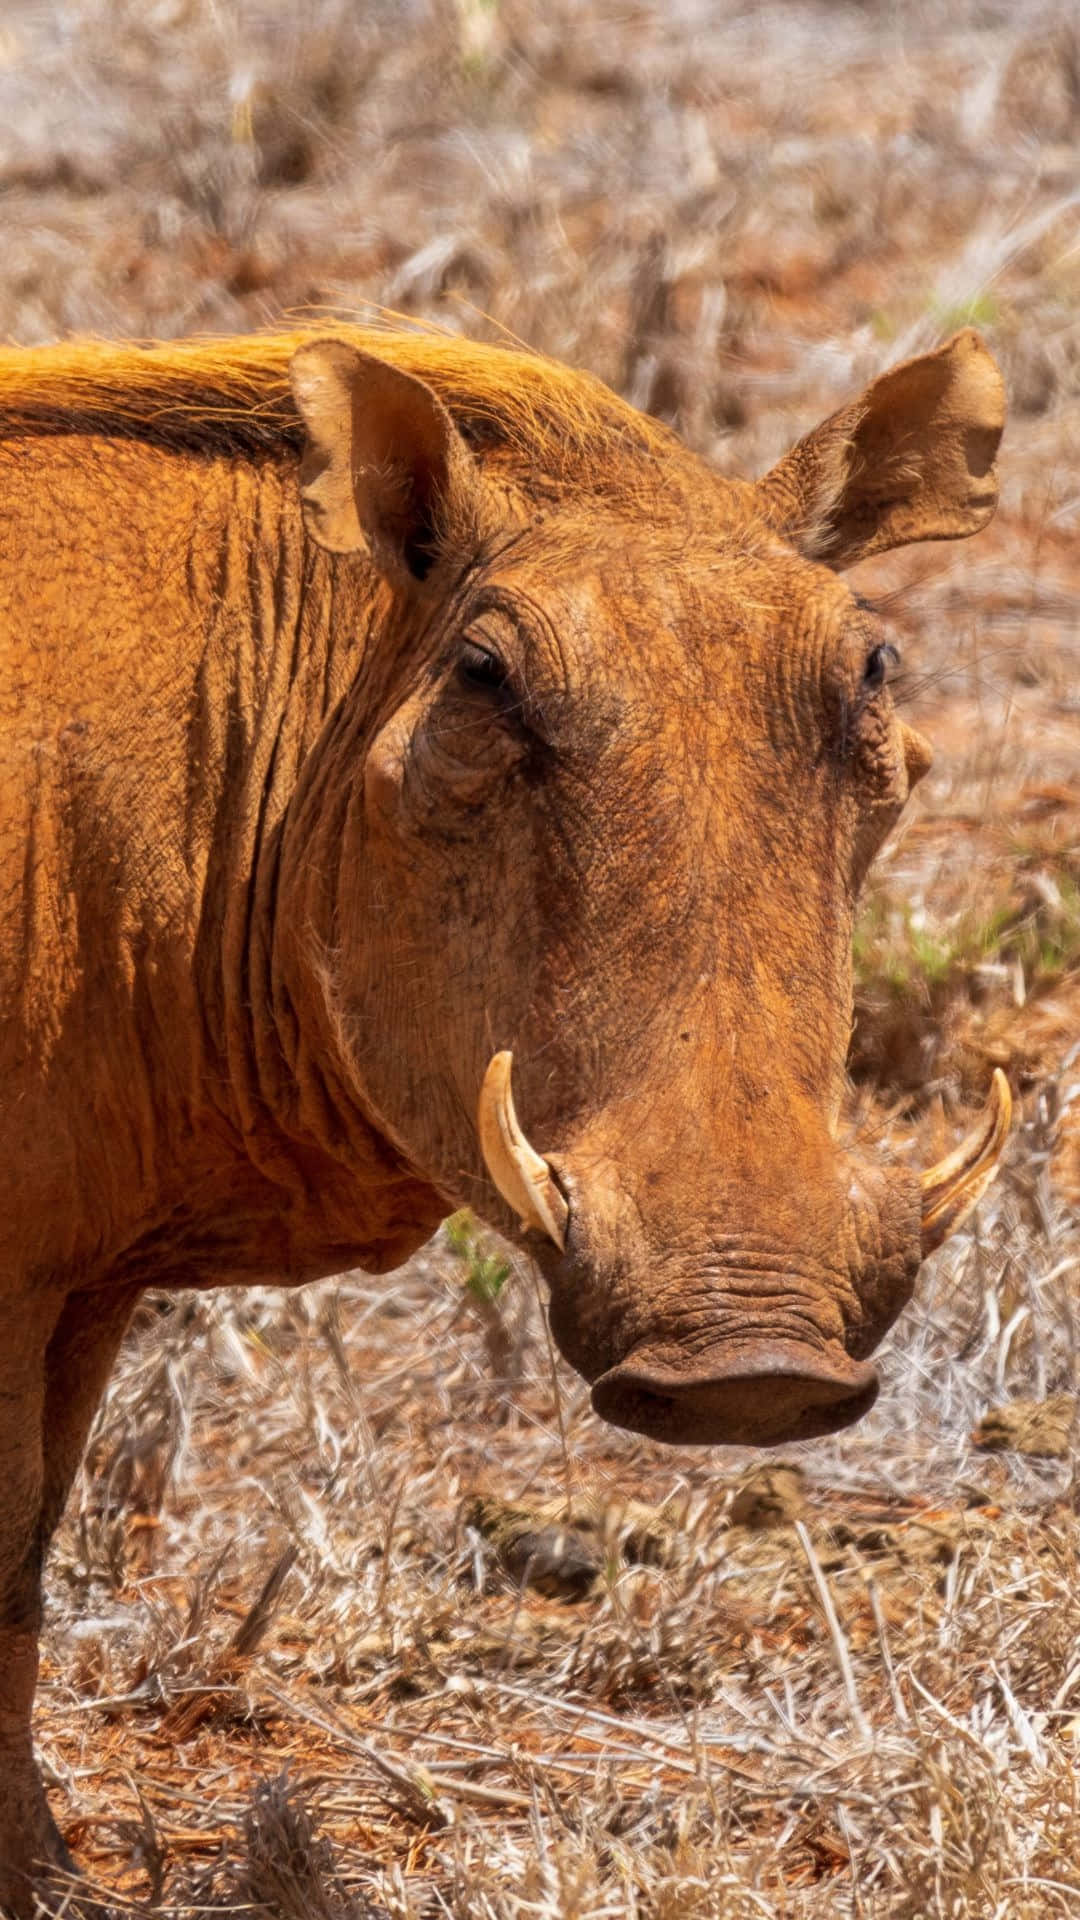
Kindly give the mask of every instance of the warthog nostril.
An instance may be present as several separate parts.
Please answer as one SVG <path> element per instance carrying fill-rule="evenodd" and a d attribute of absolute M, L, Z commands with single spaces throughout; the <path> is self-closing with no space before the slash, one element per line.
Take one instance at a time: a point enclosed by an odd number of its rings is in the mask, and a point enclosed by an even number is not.
<path fill-rule="evenodd" d="M 647 1352 L 638 1352 L 600 1378 L 591 1391 L 594 1409 L 609 1422 L 671 1444 L 768 1444 L 801 1440 L 832 1432 L 858 1419 L 874 1402 L 879 1386 L 873 1366 L 852 1361 L 842 1350 L 828 1356 L 790 1342 L 754 1342 L 743 1346 L 719 1347 L 683 1371 L 669 1357 L 651 1362 Z"/>

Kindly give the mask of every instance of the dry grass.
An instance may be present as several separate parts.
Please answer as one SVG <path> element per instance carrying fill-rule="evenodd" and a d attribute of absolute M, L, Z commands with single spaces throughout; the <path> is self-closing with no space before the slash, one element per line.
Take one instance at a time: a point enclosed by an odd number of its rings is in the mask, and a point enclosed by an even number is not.
<path fill-rule="evenodd" d="M 1080 1223 L 1080 638 L 1076 533 L 1080 512 L 1080 41 L 1067 7 L 736 1 L 312 1 L 301 11 L 232 0 L 74 0 L 62 10 L 10 5 L 0 26 L 1 333 L 15 340 L 245 329 L 299 308 L 367 314 L 376 303 L 482 338 L 507 331 L 592 371 L 671 422 L 724 469 L 754 472 L 888 360 L 974 317 L 1002 356 L 1013 397 L 1001 515 L 971 548 L 906 553 L 863 570 L 905 645 L 906 703 L 939 759 L 875 878 L 861 930 L 851 1126 L 917 1156 L 937 1152 L 1001 1060 L 1025 1099 L 1008 1173 L 968 1231 L 932 1264 L 886 1355 L 886 1387 L 872 1416 L 848 1436 L 792 1451 L 802 1471 L 746 1486 L 747 1457 L 716 1450 L 675 1455 L 600 1428 L 579 1382 L 552 1366 L 531 1274 L 517 1265 L 504 1284 L 461 1222 L 394 1280 L 146 1302 L 133 1329 L 54 1554 L 38 1737 L 59 1820 L 105 1898 L 142 1915 L 224 1910 L 283 1916 L 573 1920 L 1033 1920 L 1080 1913 L 1080 1528 L 1071 1462 L 978 1451 L 969 1438 L 990 1405 L 1073 1390 Z"/>
<path fill-rule="evenodd" d="M 438 1242 L 390 1287 L 357 1276 L 295 1296 L 253 1292 L 145 1306 L 100 1423 L 91 1461 L 53 1561 L 49 1657 L 38 1728 L 62 1816 L 84 1864 L 145 1908 L 148 1891 L 163 1892 L 167 1910 L 244 1905 L 258 1912 L 495 1915 L 964 1914 L 1040 1915 L 1080 1905 L 1074 1740 L 1080 1735 L 1080 1551 L 1071 1463 L 974 1451 L 968 1438 L 987 1405 L 1021 1391 L 1041 1397 L 1071 1383 L 1074 1361 L 1070 1276 L 1077 1240 L 1048 1198 L 1045 1142 L 1034 1125 L 1019 1144 L 1017 1172 L 932 1274 L 887 1359 L 888 1388 L 872 1418 L 844 1439 L 800 1449 L 805 1505 L 745 1496 L 746 1457 L 714 1450 L 678 1456 L 599 1428 L 571 1375 L 552 1376 L 528 1274 L 517 1268 L 499 1296 L 509 1376 L 492 1374 L 490 1327 L 476 1307 L 461 1257 Z M 509 1502 L 518 1527 L 534 1516 L 528 1555 L 512 1558 L 497 1523 Z"/>

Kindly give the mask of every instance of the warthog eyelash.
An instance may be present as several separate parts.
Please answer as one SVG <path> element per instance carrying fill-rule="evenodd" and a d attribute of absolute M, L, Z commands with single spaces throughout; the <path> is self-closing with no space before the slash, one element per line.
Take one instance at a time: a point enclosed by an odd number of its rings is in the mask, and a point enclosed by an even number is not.
<path fill-rule="evenodd" d="M 470 689 L 490 691 L 500 693 L 506 691 L 508 684 L 508 670 L 503 662 L 494 652 L 471 641 L 464 641 L 459 663 L 459 672 L 463 681 Z"/>

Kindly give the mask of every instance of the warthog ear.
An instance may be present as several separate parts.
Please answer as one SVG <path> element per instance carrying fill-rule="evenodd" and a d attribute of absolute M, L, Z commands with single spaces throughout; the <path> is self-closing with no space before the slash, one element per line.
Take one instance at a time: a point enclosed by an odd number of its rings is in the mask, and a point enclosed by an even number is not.
<path fill-rule="evenodd" d="M 456 497 L 468 486 L 472 459 L 446 408 L 430 387 L 421 380 L 336 338 L 307 342 L 294 353 L 289 369 L 293 395 L 308 435 L 299 474 L 304 518 L 308 533 L 320 545 L 334 553 L 368 551 L 379 570 L 399 583 L 423 579 L 432 567 Z"/>
<path fill-rule="evenodd" d="M 862 396 L 807 435 L 758 483 L 757 492 L 768 520 L 808 557 L 840 569 L 874 553 L 917 541 L 958 538 L 979 531 L 994 513 L 998 491 L 994 462 L 1005 419 L 1005 390 L 996 362 L 976 332 L 967 328 L 934 352 L 896 365 L 871 384 Z"/>

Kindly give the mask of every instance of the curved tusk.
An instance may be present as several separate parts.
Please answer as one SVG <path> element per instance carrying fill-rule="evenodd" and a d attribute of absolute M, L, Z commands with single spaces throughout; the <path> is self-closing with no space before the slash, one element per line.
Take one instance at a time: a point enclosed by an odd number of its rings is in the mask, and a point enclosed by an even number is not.
<path fill-rule="evenodd" d="M 993 1073 L 990 1092 L 984 1110 L 974 1128 L 954 1151 L 921 1175 L 922 1205 L 921 1225 L 923 1257 L 938 1247 L 970 1214 L 995 1175 L 1009 1132 L 1013 1108 L 1008 1081 L 999 1067 Z"/>
<path fill-rule="evenodd" d="M 542 1230 L 563 1252 L 569 1208 L 546 1161 L 531 1147 L 516 1117 L 511 1088 L 512 1052 L 503 1050 L 493 1056 L 486 1071 L 479 1096 L 477 1118 L 479 1141 L 486 1167 L 501 1196 L 518 1215 L 523 1227 Z"/>

